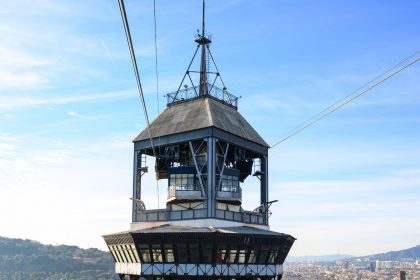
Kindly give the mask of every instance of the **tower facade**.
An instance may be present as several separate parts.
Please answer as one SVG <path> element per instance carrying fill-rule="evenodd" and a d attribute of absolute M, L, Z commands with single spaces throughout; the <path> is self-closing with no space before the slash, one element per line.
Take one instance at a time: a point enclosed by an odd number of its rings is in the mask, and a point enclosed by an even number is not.
<path fill-rule="evenodd" d="M 269 227 L 270 205 L 274 202 L 268 199 L 268 145 L 238 111 L 238 98 L 227 91 L 209 48 L 212 39 L 204 32 L 204 4 L 202 33 L 196 37 L 197 48 L 190 66 L 201 49 L 200 68 L 197 72 L 188 68 L 177 91 L 167 94 L 167 107 L 151 124 L 134 139 L 132 222 L 129 230 L 104 236 L 105 241 L 115 260 L 115 270 L 122 279 L 209 279 L 281 279 L 283 272 L 283 263 L 295 239 L 291 235 L 270 231 Z M 167 194 L 166 207 L 161 209 L 147 209 L 142 197 L 142 177 L 147 171 L 146 158 L 154 157 L 156 180 L 167 180 Z M 250 175 L 259 178 L 260 202 L 253 210 L 242 209 L 242 184 Z M 194 73 L 199 74 L 199 83 L 195 86 L 192 77 Z M 210 62 L 217 71 L 213 72 L 208 71 Z M 184 85 L 184 81 L 190 81 L 192 86 Z M 222 84 L 223 88 L 216 86 L 217 81 Z"/>

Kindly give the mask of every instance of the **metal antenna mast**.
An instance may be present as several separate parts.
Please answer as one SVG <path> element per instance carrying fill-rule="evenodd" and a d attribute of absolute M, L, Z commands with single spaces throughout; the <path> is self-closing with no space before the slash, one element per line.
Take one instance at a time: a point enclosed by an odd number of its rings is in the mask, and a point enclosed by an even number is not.
<path fill-rule="evenodd" d="M 205 27 L 205 0 L 202 0 L 202 31 L 197 30 L 198 33 L 195 40 L 197 46 L 193 56 L 189 64 L 182 80 L 176 92 L 165 95 L 173 101 L 177 100 L 179 101 L 184 100 L 183 97 L 178 97 L 179 93 L 188 95 L 191 92 L 195 94 L 195 97 L 201 97 L 211 95 L 216 88 L 215 84 L 218 78 L 223 86 L 223 98 L 227 99 L 228 103 L 237 102 L 230 99 L 232 98 L 228 92 L 212 54 L 210 48 L 210 44 L 212 43 L 210 34 L 206 34 Z M 190 69 L 197 55 L 201 47 L 200 69 L 196 71 Z M 199 74 L 199 84 L 196 86 L 191 75 L 192 74 Z M 184 83 L 187 77 L 191 85 L 190 89 Z M 214 65 L 216 71 L 209 71 L 211 63 Z M 180 88 L 184 85 L 184 89 Z"/>
<path fill-rule="evenodd" d="M 208 93 L 207 85 L 206 56 L 206 45 L 211 41 L 205 37 L 205 0 L 203 0 L 202 3 L 202 32 L 201 37 L 196 40 L 196 41 L 200 46 L 201 44 L 201 55 L 200 76 L 200 81 L 199 96 L 207 95 Z"/>

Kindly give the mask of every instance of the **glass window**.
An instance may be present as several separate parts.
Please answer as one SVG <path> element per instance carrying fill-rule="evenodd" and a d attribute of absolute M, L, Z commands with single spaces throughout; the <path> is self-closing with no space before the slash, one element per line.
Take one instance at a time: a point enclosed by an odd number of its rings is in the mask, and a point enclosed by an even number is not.
<path fill-rule="evenodd" d="M 268 245 L 262 245 L 259 256 L 258 257 L 258 261 L 256 262 L 261 263 L 266 263 L 267 258 L 269 253 L 269 249 L 270 249 Z"/>
<path fill-rule="evenodd" d="M 119 257 L 115 251 L 114 246 L 110 245 L 112 246 L 109 246 L 110 251 L 112 254 L 116 262 L 120 262 L 120 261 Z"/>
<path fill-rule="evenodd" d="M 122 261 L 126 263 L 129 262 L 128 256 L 127 255 L 125 251 L 124 253 L 124 248 L 123 250 L 122 245 L 117 245 L 118 249 L 119 252 L 122 258 Z"/>
<path fill-rule="evenodd" d="M 126 255 L 128 255 L 130 262 L 134 263 L 135 262 L 136 262 L 132 251 L 131 250 L 130 246 L 128 245 L 121 245 L 123 246 L 126 253 Z"/>
<path fill-rule="evenodd" d="M 236 256 L 237 252 L 237 250 L 236 249 L 232 249 L 229 251 L 229 255 L 226 261 L 228 263 L 234 263 L 235 261 Z"/>
<path fill-rule="evenodd" d="M 238 256 L 238 263 L 245 263 L 246 251 L 246 250 L 241 249 L 240 251 L 239 249 Z"/>
<path fill-rule="evenodd" d="M 205 263 L 212 263 L 213 249 L 213 245 L 211 244 L 204 244 L 202 245 L 203 261 Z"/>
<path fill-rule="evenodd" d="M 163 262 L 162 254 L 162 250 L 161 249 L 160 244 L 153 244 L 152 247 L 153 262 Z"/>
<path fill-rule="evenodd" d="M 124 257 L 121 251 L 118 247 L 118 245 L 115 245 L 115 251 L 119 258 L 119 262 L 124 262 Z"/>
<path fill-rule="evenodd" d="M 164 251 L 166 262 L 174 262 L 174 258 L 173 249 L 171 244 L 165 244 L 164 247 Z"/>
<path fill-rule="evenodd" d="M 129 247 L 130 246 L 123 244 L 125 245 L 121 245 L 121 247 L 126 257 L 127 262 L 134 262 L 134 256 L 133 256 L 131 251 Z"/>
<path fill-rule="evenodd" d="M 277 255 L 278 255 L 278 250 L 272 250 L 270 253 L 268 262 L 272 264 L 275 263 Z"/>
<path fill-rule="evenodd" d="M 220 191 L 233 192 L 239 192 L 239 180 L 238 176 L 222 175 L 222 179 L 221 183 Z"/>
<path fill-rule="evenodd" d="M 152 262 L 151 261 L 150 253 L 149 250 L 149 246 L 146 244 L 142 244 L 140 245 L 139 246 L 140 254 L 141 254 L 143 261 L 143 262 L 148 263 Z"/>
<path fill-rule="evenodd" d="M 199 248 L 198 244 L 189 244 L 190 253 L 190 257 L 191 263 L 199 263 L 200 261 L 200 255 Z"/>
<path fill-rule="evenodd" d="M 249 256 L 248 263 L 254 264 L 255 262 L 256 264 L 256 254 L 255 250 L 250 250 L 250 254 Z"/>
<path fill-rule="evenodd" d="M 216 262 L 219 263 L 224 263 L 225 258 L 227 251 L 226 247 L 228 246 L 220 244 L 222 245 L 219 245 L 216 255 Z"/>
<path fill-rule="evenodd" d="M 140 259 L 137 252 L 136 248 L 134 244 L 132 244 L 130 245 L 135 258 L 136 262 L 140 262 Z"/>
<path fill-rule="evenodd" d="M 188 259 L 187 246 L 186 244 L 179 244 L 177 245 L 178 249 L 178 253 L 177 251 L 178 257 L 178 262 L 181 263 L 188 263 Z"/>
<path fill-rule="evenodd" d="M 197 189 L 195 177 L 196 177 L 195 174 L 170 174 L 169 181 L 169 186 L 175 186 L 176 190 L 195 190 Z"/>

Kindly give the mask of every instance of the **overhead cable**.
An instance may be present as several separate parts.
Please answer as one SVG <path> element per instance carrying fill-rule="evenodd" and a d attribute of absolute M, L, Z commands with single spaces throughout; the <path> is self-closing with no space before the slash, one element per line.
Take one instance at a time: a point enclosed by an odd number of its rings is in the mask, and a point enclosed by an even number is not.
<path fill-rule="evenodd" d="M 271 149 L 272 148 L 285 141 L 309 127 L 318 122 L 347 104 L 376 87 L 387 80 L 414 64 L 420 59 L 418 56 L 420 52 L 416 50 L 416 52 L 399 63 L 381 74 L 372 80 L 362 86 L 355 91 L 346 96 L 320 112 L 301 124 L 274 141 L 271 145 Z"/>
<path fill-rule="evenodd" d="M 154 0 L 153 3 L 153 8 L 154 28 L 154 36 L 155 56 L 155 66 L 156 86 L 156 92 L 157 106 L 157 110 L 158 116 L 160 113 L 159 90 L 159 84 L 158 63 L 158 59 L 157 38 L 157 27 L 156 6 L 156 0 Z M 156 184 L 158 200 L 158 208 L 160 208 L 160 195 L 159 180 L 156 180 Z M 159 156 L 160 154 L 160 145 L 159 147 Z M 160 141 L 160 137 L 159 135 L 159 139 Z"/>
<path fill-rule="evenodd" d="M 150 127 L 149 116 L 148 118 L 147 108 L 143 91 L 140 79 L 136 58 L 132 41 L 129 26 L 125 9 L 124 2 L 123 0 L 119 0 L 119 6 L 124 27 L 131 58 L 136 80 L 137 85 L 141 101 L 145 118 L 147 123 L 147 129 L 150 142 L 154 156 L 156 157 L 156 154 L 154 146 L 151 132 Z"/>

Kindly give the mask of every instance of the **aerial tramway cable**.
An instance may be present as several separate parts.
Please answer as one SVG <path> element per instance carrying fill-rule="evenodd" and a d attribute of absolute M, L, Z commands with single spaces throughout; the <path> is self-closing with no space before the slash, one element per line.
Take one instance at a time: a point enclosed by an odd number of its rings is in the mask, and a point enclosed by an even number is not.
<path fill-rule="evenodd" d="M 156 157 L 156 153 L 154 145 L 150 128 L 150 124 L 148 114 L 143 91 L 141 83 L 138 69 L 137 62 L 131 37 L 129 26 L 125 9 L 124 2 L 123 0 L 119 0 L 119 6 L 124 27 L 128 45 L 131 57 L 133 67 L 136 79 L 136 81 L 140 97 L 144 114 L 147 124 L 147 129 L 150 142 L 154 156 Z"/>
<path fill-rule="evenodd" d="M 419 55 L 420 51 L 416 51 L 416 52 L 399 63 L 386 71 L 367 83 L 362 86 L 355 91 L 336 102 L 330 106 L 326 108 L 314 116 L 275 140 L 271 145 L 271 149 L 307 128 L 313 125 L 352 101 L 371 90 L 415 63 L 420 59 Z M 387 75 L 385 74 L 390 73 Z"/>
<path fill-rule="evenodd" d="M 155 56 L 155 65 L 156 85 L 156 89 L 157 105 L 157 109 L 158 115 L 160 114 L 160 110 L 159 93 L 159 82 L 158 63 L 158 57 L 157 38 L 157 25 L 156 6 L 156 0 L 154 0 L 153 3 L 153 8 L 154 28 L 154 36 Z"/>
<path fill-rule="evenodd" d="M 154 37 L 155 57 L 155 67 L 156 85 L 156 89 L 157 109 L 157 115 L 161 114 L 160 113 L 159 91 L 159 84 L 158 63 L 158 58 L 157 37 L 157 27 L 156 6 L 156 0 L 153 0 L 153 9 L 154 29 Z M 160 191 L 159 180 L 156 180 L 156 184 L 158 199 L 158 208 L 160 208 Z M 159 151 L 159 156 L 160 154 L 160 146 L 158 147 Z M 159 135 L 159 139 L 160 141 L 160 137 Z"/>
<path fill-rule="evenodd" d="M 129 49 L 132 62 L 133 68 L 135 74 L 137 86 L 139 93 L 141 101 L 144 114 L 147 124 L 147 130 L 152 150 L 154 156 L 157 160 L 157 153 L 156 153 L 153 141 L 147 109 L 147 107 L 141 83 L 140 76 L 138 69 L 137 62 L 132 41 L 128 22 L 124 4 L 124 0 L 119 0 L 119 6 L 123 23 L 126 36 L 127 42 Z M 159 105 L 158 92 L 159 88 L 158 79 L 157 56 L 156 29 L 156 15 L 155 0 L 154 1 L 154 17 L 155 39 L 155 50 L 156 54 L 155 63 L 155 68 L 157 80 L 156 81 L 156 91 L 158 102 L 158 112 L 159 110 Z M 158 203 L 158 209 L 159 207 L 159 186 L 157 181 Z"/>

